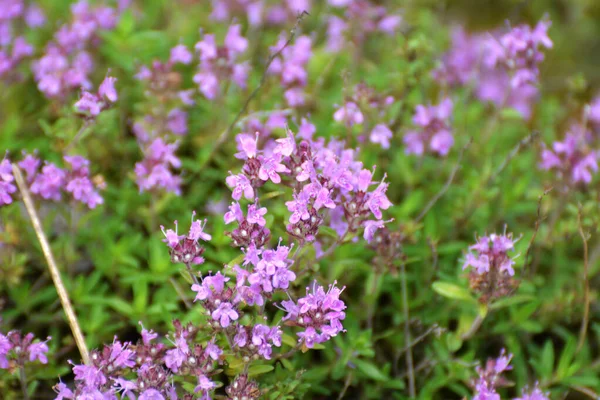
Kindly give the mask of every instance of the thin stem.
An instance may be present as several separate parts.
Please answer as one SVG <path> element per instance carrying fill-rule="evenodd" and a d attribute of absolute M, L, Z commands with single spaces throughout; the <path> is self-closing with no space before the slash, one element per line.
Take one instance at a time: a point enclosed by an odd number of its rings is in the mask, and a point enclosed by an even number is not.
<path fill-rule="evenodd" d="M 89 365 L 90 362 L 89 355 L 84 336 L 79 325 L 75 311 L 71 303 L 49 244 L 44 232 L 32 199 L 19 167 L 13 163 L 13 173 L 37 237 L 40 244 L 47 263 L 49 271 L 55 286 L 76 343 L 84 363 Z"/>
<path fill-rule="evenodd" d="M 524 275 L 529 271 L 528 265 L 529 265 L 528 261 L 531 249 L 533 245 L 543 218 L 541 215 L 541 207 L 542 199 L 554 188 L 549 188 L 542 193 L 538 198 L 537 215 L 533 234 L 528 245 L 525 256 L 524 261 Z"/>
<path fill-rule="evenodd" d="M 268 58 L 259 83 L 246 99 L 242 107 L 236 115 L 226 130 L 221 133 L 207 160 L 204 164 L 205 165 L 213 158 L 217 151 L 227 140 L 239 120 L 246 111 L 250 103 L 258 93 L 265 83 L 268 75 L 268 71 L 273 61 L 282 53 L 284 49 L 288 47 L 294 39 L 298 28 L 304 16 L 309 14 L 305 11 L 304 11 L 298 15 L 295 25 L 291 30 L 287 40 L 281 48 L 280 48 Z"/>
<path fill-rule="evenodd" d="M 92 124 L 93 119 L 85 119 L 84 123 L 76 134 L 75 136 L 65 149 L 65 152 L 68 152 L 79 140 L 87 128 L 91 126 Z"/>
<path fill-rule="evenodd" d="M 175 279 L 171 278 L 170 277 L 169 281 L 172 285 L 180 298 L 184 303 L 187 309 L 191 309 L 192 305 L 187 297 L 185 293 L 179 284 Z"/>
<path fill-rule="evenodd" d="M 316 257 L 316 261 L 324 258 L 332 254 L 335 249 L 344 241 L 348 233 L 348 229 L 347 228 L 343 235 L 338 238 L 329 248 L 318 257 Z"/>
<path fill-rule="evenodd" d="M 191 278 L 194 282 L 196 285 L 200 285 L 200 283 L 197 276 L 194 272 L 190 264 L 191 263 L 185 263 L 186 267 L 187 270 Z"/>
<path fill-rule="evenodd" d="M 406 274 L 406 270 L 404 261 L 401 261 L 401 277 L 403 305 L 404 325 L 405 347 L 407 348 L 406 355 L 406 364 L 408 373 L 409 391 L 410 397 L 413 398 L 416 396 L 415 381 L 413 360 L 412 347 L 408 345 L 411 343 L 410 321 L 408 301 L 408 294 Z"/>
<path fill-rule="evenodd" d="M 482 324 L 485 318 L 486 317 L 479 314 L 478 314 L 468 331 L 464 333 L 461 337 L 463 341 L 471 338 L 478 330 Z"/>
<path fill-rule="evenodd" d="M 347 376 L 345 381 L 344 386 L 338 397 L 338 400 L 342 400 L 345 395 L 352 382 L 353 375 L 351 371 Z"/>
<path fill-rule="evenodd" d="M 27 381 L 24 366 L 21 365 L 19 368 L 19 376 L 22 392 L 23 392 L 24 400 L 29 400 L 29 396 L 27 388 Z"/>
<path fill-rule="evenodd" d="M 446 182 L 442 188 L 428 203 L 415 220 L 415 222 L 419 222 L 429 211 L 443 195 L 447 192 L 451 185 L 460 166 L 465 150 L 472 144 L 473 138 L 471 137 L 464 147 L 460 151 L 457 161 L 448 178 Z"/>
<path fill-rule="evenodd" d="M 584 314 L 582 319 L 577 350 L 578 353 L 584 345 L 589 321 L 590 299 L 589 274 L 588 251 L 588 238 L 583 231 L 582 218 L 582 210 L 581 205 L 579 205 L 578 218 L 579 233 L 583 241 L 584 253 Z"/>

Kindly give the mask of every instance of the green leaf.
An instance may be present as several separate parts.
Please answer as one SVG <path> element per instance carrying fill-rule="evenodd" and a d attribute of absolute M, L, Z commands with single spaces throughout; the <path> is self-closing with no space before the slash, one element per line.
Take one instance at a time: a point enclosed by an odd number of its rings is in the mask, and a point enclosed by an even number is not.
<path fill-rule="evenodd" d="M 389 377 L 381 371 L 372 363 L 364 360 L 358 359 L 351 360 L 357 367 L 359 371 L 360 371 L 370 378 L 377 381 L 385 382 L 389 380 Z"/>
<path fill-rule="evenodd" d="M 287 345 L 291 347 L 292 347 L 296 346 L 297 342 L 298 341 L 291 336 L 291 335 L 284 333 L 282 336 L 282 342 Z"/>
<path fill-rule="evenodd" d="M 540 361 L 537 365 L 537 369 L 540 376 L 541 377 L 546 380 L 550 380 L 552 376 L 554 367 L 554 361 L 555 357 L 553 344 L 551 340 L 547 340 L 544 345 L 541 356 Z"/>
<path fill-rule="evenodd" d="M 254 365 L 248 368 L 248 375 L 251 376 L 255 376 L 270 372 L 270 371 L 274 370 L 274 366 L 270 365 Z"/>
<path fill-rule="evenodd" d="M 432 285 L 433 290 L 439 294 L 445 297 L 453 299 L 467 301 L 476 303 L 475 299 L 467 289 L 452 283 L 440 281 L 435 281 Z"/>
<path fill-rule="evenodd" d="M 496 310 L 518 304 L 531 301 L 535 299 L 535 297 L 531 295 L 515 295 L 515 296 L 504 298 L 494 302 L 490 306 L 490 310 Z"/>
<path fill-rule="evenodd" d="M 562 380 L 570 375 L 570 367 L 574 357 L 577 345 L 575 338 L 569 337 L 561 354 L 556 371 L 556 375 L 557 379 Z"/>

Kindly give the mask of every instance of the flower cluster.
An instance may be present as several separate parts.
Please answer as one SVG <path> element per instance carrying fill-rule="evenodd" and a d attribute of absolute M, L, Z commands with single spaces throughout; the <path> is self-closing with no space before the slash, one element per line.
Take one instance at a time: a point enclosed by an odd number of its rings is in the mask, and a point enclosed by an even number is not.
<path fill-rule="evenodd" d="M 498 388 L 510 386 L 512 384 L 501 375 L 512 368 L 510 362 L 512 358 L 512 354 L 506 355 L 504 348 L 497 359 L 488 359 L 485 368 L 477 367 L 476 371 L 478 375 L 477 379 L 473 382 L 473 386 L 475 393 L 472 400 L 501 400 L 500 394 L 497 391 Z M 537 385 L 530 391 L 523 390 L 522 396 L 512 400 L 549 400 L 548 396 L 542 392 Z"/>
<path fill-rule="evenodd" d="M 173 340 L 167 345 L 153 341 L 159 336 L 155 333 L 142 328 L 141 338 L 136 345 L 127 342 L 123 343 L 116 339 L 109 345 L 105 345 L 101 351 L 95 350 L 90 354 L 91 365 L 74 365 L 75 383 L 74 390 L 61 382 L 54 387 L 57 394 L 56 400 L 85 398 L 104 399 L 113 399 L 119 392 L 122 398 L 136 398 L 144 400 L 167 399 L 178 399 L 177 390 L 172 378 L 174 375 L 195 377 L 198 383 L 193 392 L 200 392 L 203 399 L 210 399 L 210 392 L 217 385 L 208 378 L 215 371 L 214 364 L 219 361 L 223 351 L 211 341 L 203 346 L 196 342 L 199 329 L 191 324 L 183 326 L 178 320 L 174 320 L 175 330 Z"/>
<path fill-rule="evenodd" d="M 393 13 L 386 9 L 386 7 L 370 0 L 329 0 L 330 5 L 337 8 L 343 8 L 345 11 L 343 18 L 335 15 L 330 16 L 328 20 L 327 39 L 327 47 L 329 51 L 338 52 L 345 48 L 348 42 L 359 46 L 366 41 L 367 36 L 377 32 L 383 33 L 392 36 L 400 29 L 403 20 L 402 16 L 397 13 Z"/>
<path fill-rule="evenodd" d="M 174 69 L 178 64 L 187 65 L 192 62 L 193 55 L 184 45 L 180 44 L 171 49 L 168 62 L 163 62 L 156 60 L 149 66 L 142 66 L 135 77 L 144 85 L 145 102 L 142 107 L 143 117 L 136 120 L 132 128 L 145 158 L 135 165 L 136 180 L 140 191 L 162 191 L 180 194 L 181 178 L 174 173 L 173 168 L 180 168 L 181 164 L 175 153 L 179 145 L 177 141 L 172 141 L 172 136 L 182 136 L 188 134 L 188 115 L 184 108 L 194 104 L 193 95 L 195 91 L 191 89 L 181 89 L 183 79 L 181 73 Z"/>
<path fill-rule="evenodd" d="M 500 397 L 496 390 L 499 387 L 507 386 L 509 384 L 502 375 L 503 372 L 513 368 L 509 365 L 512 358 L 512 354 L 506 355 L 503 349 L 497 359 L 488 359 L 485 368 L 477 367 L 478 377 L 474 384 L 474 388 L 476 392 L 472 400 L 500 400 Z"/>
<path fill-rule="evenodd" d="M 501 234 L 503 235 L 492 234 L 478 238 L 477 243 L 469 247 L 472 252 L 467 253 L 463 268 L 472 267 L 469 278 L 471 289 L 481 294 L 480 301 L 486 303 L 490 300 L 508 295 L 514 291 L 519 283 L 512 277 L 516 274 L 512 266 L 515 264 L 514 257 L 509 256 L 508 252 L 514 250 L 514 244 L 517 242 L 512 238 L 512 234 Z"/>
<path fill-rule="evenodd" d="M 104 189 L 104 184 L 101 178 L 95 184 L 90 176 L 89 161 L 81 156 L 64 156 L 64 161 L 69 165 L 67 169 L 59 168 L 55 163 L 45 162 L 41 169 L 42 161 L 33 155 L 25 153 L 23 159 L 17 163 L 25 172 L 30 191 L 41 198 L 46 200 L 61 201 L 63 192 L 69 193 L 75 200 L 85 204 L 91 209 L 104 202 L 97 189 Z M 0 164 L 0 205 L 12 203 L 10 195 L 15 192 L 16 188 L 13 183 L 12 166 L 6 158 Z"/>
<path fill-rule="evenodd" d="M 575 124 L 566 135 L 564 141 L 555 141 L 551 149 L 544 147 L 541 154 L 541 161 L 539 165 L 542 169 L 555 171 L 559 179 L 563 180 L 566 188 L 579 183 L 588 184 L 592 181 L 592 173 L 598 171 L 598 151 L 590 149 L 586 136 L 585 128 Z"/>
<path fill-rule="evenodd" d="M 211 18 L 218 21 L 229 21 L 234 17 L 247 19 L 250 26 L 257 27 L 264 24 L 273 25 L 281 25 L 295 20 L 300 13 L 305 11 L 309 12 L 311 8 L 311 0 L 289 0 L 273 3 L 270 7 L 261 0 L 212 0 L 212 4 L 213 8 Z"/>
<path fill-rule="evenodd" d="M 75 108 L 80 112 L 88 115 L 93 118 L 100 114 L 100 112 L 108 108 L 111 104 L 117 102 L 118 96 L 115 86 L 116 78 L 107 76 L 103 81 L 99 87 L 97 93 L 91 93 L 87 90 L 83 90 L 80 99 L 75 104 Z"/>
<path fill-rule="evenodd" d="M 454 143 L 454 139 L 452 133 L 449 121 L 452 115 L 453 103 L 451 99 L 445 98 L 437 105 L 423 106 L 425 105 L 418 105 L 412 122 L 418 127 L 418 130 L 408 132 L 404 137 L 405 150 L 407 154 L 423 155 L 426 150 L 441 156 L 446 156 L 449 152 Z"/>
<path fill-rule="evenodd" d="M 269 68 L 269 73 L 273 75 L 279 76 L 282 88 L 284 89 L 284 96 L 287 102 L 290 107 L 298 107 L 305 105 L 305 97 L 304 88 L 307 83 L 308 75 L 306 67 L 312 55 L 312 41 L 310 37 L 306 36 L 301 36 L 297 38 L 294 44 L 286 47 L 286 43 L 288 39 L 286 35 L 282 34 L 277 44 L 270 49 L 273 54 L 281 50 L 281 55 L 273 60 Z"/>
<path fill-rule="evenodd" d="M 185 90 L 181 88 L 183 77 L 175 68 L 178 64 L 187 65 L 191 64 L 193 56 L 184 44 L 179 44 L 171 49 L 169 61 L 164 63 L 156 59 L 150 66 L 142 66 L 136 75 L 137 79 L 144 84 L 145 105 L 145 116 L 134 123 L 133 130 L 139 142 L 143 145 L 158 137 L 163 137 L 169 134 L 180 136 L 188 134 L 187 113 L 184 108 L 194 104 L 193 95 L 194 89 Z"/>
<path fill-rule="evenodd" d="M 243 349 L 244 354 L 242 359 L 247 362 L 251 359 L 257 359 L 261 357 L 270 361 L 272 352 L 272 346 L 280 347 L 281 345 L 282 332 L 278 326 L 271 328 L 269 326 L 261 324 L 257 324 L 252 327 L 249 327 L 240 325 L 236 334 L 233 342 L 236 347 Z"/>
<path fill-rule="evenodd" d="M 17 68 L 24 59 L 33 55 L 34 48 L 26 39 L 23 35 L 14 35 L 21 25 L 30 28 L 35 28 L 44 25 L 45 21 L 45 16 L 41 8 L 34 3 L 26 6 L 24 0 L 0 0 L 0 80 L 18 79 L 18 75 Z"/>
<path fill-rule="evenodd" d="M 517 110 L 526 118 L 530 118 L 532 105 L 539 95 L 536 85 L 539 74 L 539 65 L 544 58 L 540 48 L 550 48 L 553 44 L 546 34 L 551 22 L 542 20 L 533 29 L 525 25 L 518 26 L 505 33 L 498 35 L 494 33 L 482 34 L 469 34 L 461 28 L 454 29 L 451 50 L 443 56 L 441 65 L 434 73 L 434 77 L 441 83 L 454 86 L 463 85 L 473 85 L 475 94 L 480 100 L 493 102 L 497 107 L 511 107 Z"/>
<path fill-rule="evenodd" d="M 140 162 L 136 163 L 135 168 L 136 179 L 140 192 L 147 191 L 155 191 L 162 190 L 168 192 L 172 192 L 178 195 L 181 193 L 181 177 L 175 175 L 171 168 L 181 168 L 181 161 L 175 154 L 178 143 L 166 144 L 162 138 L 155 138 L 144 150 L 144 159 Z"/>
<path fill-rule="evenodd" d="M 222 46 L 217 46 L 216 39 L 213 34 L 205 34 L 202 39 L 195 46 L 196 51 L 199 52 L 200 62 L 198 72 L 194 75 L 193 80 L 199 87 L 200 92 L 208 99 L 213 100 L 219 96 L 221 83 L 231 81 L 241 88 L 245 88 L 250 66 L 247 62 L 242 63 L 238 62 L 238 57 L 245 52 L 248 46 L 248 40 L 241 35 L 241 25 L 230 25 Z"/>
<path fill-rule="evenodd" d="M 52 338 L 48 337 L 46 341 L 36 341 L 33 332 L 23 335 L 18 331 L 10 331 L 5 335 L 0 332 L 0 369 L 13 369 L 24 366 L 28 362 L 33 362 L 37 360 L 44 364 L 48 363 L 47 354 L 48 350 L 47 342 Z"/>
<path fill-rule="evenodd" d="M 88 90 L 92 87 L 88 77 L 93 69 L 92 55 L 87 51 L 98 44 L 100 39 L 99 31 L 112 29 L 116 24 L 118 17 L 118 11 L 113 8 L 100 6 L 92 8 L 85 0 L 81 0 L 71 6 L 72 21 L 64 25 L 55 33 L 54 38 L 46 47 L 44 55 L 33 63 L 32 68 L 39 90 L 49 98 L 63 98 L 70 92 L 81 88 Z"/>
<path fill-rule="evenodd" d="M 544 59 L 544 55 L 541 50 L 543 48 L 550 49 L 554 45 L 546 33 L 551 24 L 549 20 L 541 20 L 533 29 L 527 25 L 521 25 L 514 27 L 502 35 L 498 38 L 489 38 L 485 50 L 482 61 L 487 67 L 494 68 L 500 66 L 504 67 L 509 74 L 511 87 L 516 88 L 537 83 L 539 73 L 539 65 Z"/>
<path fill-rule="evenodd" d="M 389 108 L 395 101 L 393 97 L 377 93 L 375 90 L 363 83 L 355 85 L 352 95 L 348 96 L 344 104 L 336 110 L 333 116 L 334 120 L 339 123 L 343 123 L 346 127 L 350 128 L 355 125 L 364 125 L 363 132 L 369 132 L 369 141 L 378 145 L 387 150 L 390 146 L 390 141 L 393 135 L 388 122 L 385 118 Z M 365 138 L 360 137 L 361 141 Z"/>
<path fill-rule="evenodd" d="M 336 282 L 330 285 L 327 292 L 319 285 L 315 281 L 311 286 L 306 288 L 306 296 L 301 298 L 296 303 L 292 300 L 283 301 L 282 306 L 287 314 L 283 319 L 290 325 L 301 327 L 305 330 L 296 334 L 299 336 L 299 343 L 308 348 L 313 348 L 315 344 L 322 343 L 344 331 L 341 321 L 345 319 L 345 313 L 346 305 L 339 297 L 344 288 L 340 289 L 335 286 Z"/>
<path fill-rule="evenodd" d="M 287 177 L 287 184 L 295 189 L 293 199 L 285 203 L 291 213 L 287 230 L 291 235 L 302 242 L 313 242 L 316 238 L 318 229 L 326 220 L 328 209 L 330 226 L 337 231 L 340 237 L 356 232 L 361 226 L 365 228 L 365 239 L 370 241 L 376 229 L 383 226 L 381 210 L 389 208 L 391 204 L 386 195 L 388 184 L 383 181 L 372 191 L 368 191 L 372 183 L 372 172 L 362 168 L 362 163 L 354 160 L 355 151 L 343 148 L 343 143 L 333 140 L 326 144 L 323 139 L 315 140 L 311 139 L 314 131 L 303 122 L 303 136 L 307 138 L 298 144 L 292 132 L 288 130 L 286 138 L 272 140 L 267 138 L 264 150 L 258 150 L 259 134 L 253 137 L 246 134 L 238 135 L 240 152 L 237 156 L 246 160 L 241 174 L 231 175 L 226 182 L 233 190 L 233 199 L 238 200 L 243 196 L 250 200 L 257 196 L 258 189 L 268 181 L 282 185 L 282 176 Z M 244 221 L 238 205 L 233 204 L 227 222 L 236 220 L 240 223 Z M 267 237 L 264 229 L 254 226 L 261 233 L 258 237 Z M 245 242 L 239 240 L 233 244 L 239 245 L 248 243 L 247 238 Z M 368 221 L 370 214 L 376 217 L 377 221 Z M 247 228 L 242 233 L 251 234 Z"/>
<path fill-rule="evenodd" d="M 255 248 L 260 247 L 267 243 L 270 238 L 270 231 L 266 226 L 266 221 L 264 216 L 267 212 L 266 207 L 259 207 L 256 203 L 248 206 L 247 216 L 244 215 L 238 202 L 234 202 L 229 206 L 229 211 L 225 213 L 224 218 L 226 225 L 236 220 L 239 226 L 231 232 L 227 233 L 233 240 L 233 245 L 237 247 L 245 247 L 254 246 Z M 252 187 L 249 183 L 233 181 L 236 179 L 243 179 L 243 175 L 236 176 L 232 175 L 228 179 L 228 185 L 235 186 L 237 190 L 242 191 L 242 188 L 252 197 L 253 191 Z M 252 194 L 248 193 L 252 190 Z"/>
<path fill-rule="evenodd" d="M 196 264 L 202 264 L 205 260 L 201 257 L 205 249 L 199 244 L 199 240 L 208 241 L 213 237 L 204 231 L 206 220 L 202 221 L 194 219 L 196 214 L 192 212 L 192 219 L 189 231 L 187 235 L 179 235 L 178 230 L 178 224 L 175 220 L 175 232 L 171 229 L 166 230 L 161 225 L 161 229 L 165 237 L 164 242 L 166 242 L 170 250 L 171 259 L 173 263 Z"/>

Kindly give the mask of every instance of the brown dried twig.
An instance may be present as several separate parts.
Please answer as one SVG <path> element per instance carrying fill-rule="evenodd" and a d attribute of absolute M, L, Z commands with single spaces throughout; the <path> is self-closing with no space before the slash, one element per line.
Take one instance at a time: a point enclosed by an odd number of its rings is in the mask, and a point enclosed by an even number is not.
<path fill-rule="evenodd" d="M 89 353 L 86 345 L 84 336 L 82 332 L 74 309 L 71 303 L 52 252 L 48 241 L 44 233 L 32 199 L 19 167 L 13 163 L 13 173 L 21 194 L 27 211 L 29 215 L 35 232 L 42 249 L 51 277 L 53 281 L 76 343 L 84 363 L 90 365 Z"/>

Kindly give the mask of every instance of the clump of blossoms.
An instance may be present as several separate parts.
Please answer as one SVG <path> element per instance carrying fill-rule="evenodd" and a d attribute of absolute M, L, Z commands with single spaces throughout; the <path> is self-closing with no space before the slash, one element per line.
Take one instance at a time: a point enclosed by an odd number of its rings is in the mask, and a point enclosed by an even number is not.
<path fill-rule="evenodd" d="M 145 101 L 142 105 L 141 112 L 145 115 L 133 123 L 133 130 L 145 158 L 135 166 L 136 180 L 140 191 L 164 191 L 179 194 L 180 190 L 181 178 L 174 173 L 173 169 L 179 168 L 181 164 L 175 153 L 178 147 L 178 142 L 172 140 L 172 136 L 182 136 L 188 134 L 188 117 L 185 108 L 194 104 L 193 89 L 182 89 L 182 75 L 174 68 L 178 65 L 190 65 L 194 56 L 184 45 L 180 44 L 171 49 L 169 61 L 165 63 L 156 60 L 149 66 L 142 66 L 135 77 L 144 85 Z"/>
<path fill-rule="evenodd" d="M 418 105 L 412 122 L 419 128 L 405 134 L 404 139 L 404 143 L 406 147 L 405 152 L 409 154 L 423 155 L 427 151 L 442 156 L 446 156 L 449 152 L 454 143 L 450 122 L 453 107 L 453 103 L 451 99 L 445 98 L 439 104 L 430 106 Z"/>
<path fill-rule="evenodd" d="M 481 100 L 493 102 L 497 107 L 511 107 L 516 109 L 526 118 L 530 118 L 532 106 L 538 97 L 537 82 L 539 78 L 539 67 L 544 58 L 542 50 L 552 48 L 552 41 L 546 34 L 551 22 L 542 19 L 534 28 L 524 25 L 519 25 L 504 33 L 470 34 L 461 28 L 455 28 L 452 37 L 452 48 L 442 58 L 440 67 L 434 73 L 434 77 L 443 85 L 458 86 L 472 85 L 476 96 Z"/>
<path fill-rule="evenodd" d="M 247 19 L 250 26 L 255 27 L 263 25 L 282 25 L 294 21 L 301 12 L 310 12 L 312 0 L 287 0 L 270 5 L 261 0 L 212 0 L 212 9 L 211 18 L 219 22 L 229 21 L 233 18 Z"/>
<path fill-rule="evenodd" d="M 488 359 L 484 369 L 480 365 L 476 370 L 478 377 L 472 384 L 475 393 L 471 400 L 501 400 L 501 397 L 497 390 L 499 388 L 511 386 L 511 382 L 502 376 L 503 373 L 512 369 L 510 362 L 512 358 L 512 354 L 506 355 L 504 348 L 497 359 Z M 537 385 L 530 391 L 523 390 L 522 396 L 512 400 L 549 400 L 549 398 Z"/>
<path fill-rule="evenodd" d="M 36 340 L 33 333 L 29 333 L 25 335 L 18 331 L 14 330 L 9 332 L 5 335 L 0 332 L 0 369 L 14 370 L 23 367 L 30 362 L 38 361 L 46 365 L 48 361 L 47 357 L 48 347 L 46 343 L 52 338 L 48 337 L 46 341 Z"/>
<path fill-rule="evenodd" d="M 548 29 L 552 23 L 547 20 L 542 20 L 533 28 L 527 25 L 518 25 L 497 38 L 493 37 L 488 39 L 483 58 L 483 63 L 489 67 L 494 68 L 501 66 L 507 71 L 510 77 L 510 85 L 514 88 L 537 83 L 539 75 L 539 65 L 544 59 L 544 55 L 541 49 L 549 49 L 554 46 L 547 34 Z"/>
<path fill-rule="evenodd" d="M 240 88 L 245 88 L 249 72 L 250 67 L 248 63 L 238 61 L 239 56 L 245 52 L 248 46 L 248 40 L 241 35 L 241 25 L 231 25 L 226 35 L 222 46 L 218 46 L 214 34 L 205 34 L 202 39 L 194 46 L 199 55 L 200 61 L 198 72 L 194 75 L 193 80 L 198 86 L 201 93 L 209 100 L 213 100 L 221 95 L 221 86 L 226 82 L 232 82 Z"/>
<path fill-rule="evenodd" d="M 44 55 L 33 63 L 32 68 L 39 90 L 50 98 L 64 98 L 71 92 L 82 88 L 88 91 L 91 87 L 89 76 L 93 69 L 93 60 L 89 50 L 97 46 L 100 40 L 99 31 L 113 29 L 118 19 L 118 11 L 113 8 L 100 6 L 92 8 L 87 2 L 82 0 L 71 6 L 72 21 L 64 25 L 54 34 L 54 38 L 46 47 Z"/>
<path fill-rule="evenodd" d="M 390 147 L 390 141 L 393 135 L 389 126 L 391 122 L 386 119 L 390 106 L 394 103 L 394 97 L 378 93 L 372 88 L 363 83 L 355 86 L 351 95 L 345 100 L 344 104 L 337 109 L 333 116 L 334 120 L 339 123 L 344 124 L 348 129 L 356 125 L 362 125 L 363 129 L 359 140 L 364 141 L 367 135 L 371 143 L 379 144 L 382 148 L 387 149 Z"/>
<path fill-rule="evenodd" d="M 94 118 L 117 101 L 118 95 L 115 86 L 116 78 L 107 76 L 100 85 L 96 93 L 92 93 L 86 90 L 83 90 L 80 98 L 74 105 L 79 112 Z"/>
<path fill-rule="evenodd" d="M 299 107 L 305 104 L 305 96 L 304 88 L 307 84 L 308 74 L 306 67 L 312 55 L 312 41 L 310 37 L 306 36 L 302 36 L 298 37 L 293 45 L 285 46 L 288 39 L 286 35 L 281 34 L 278 43 L 270 49 L 273 55 L 281 49 L 281 55 L 275 58 L 269 67 L 268 72 L 272 75 L 279 76 L 282 88 L 284 89 L 284 96 L 289 107 Z"/>
<path fill-rule="evenodd" d="M 518 282 L 514 277 L 515 273 L 513 266 L 515 263 L 514 258 L 507 253 L 514 250 L 514 244 L 517 242 L 512 238 L 512 234 L 503 233 L 502 235 L 492 234 L 478 238 L 476 244 L 469 247 L 470 252 L 466 256 L 463 269 L 470 267 L 469 279 L 471 289 L 480 295 L 480 302 L 484 303 L 488 303 L 492 300 L 509 295 L 517 288 Z"/>
<path fill-rule="evenodd" d="M 276 140 L 243 134 L 238 136 L 239 157 L 246 161 L 240 174 L 231 174 L 226 183 L 233 189 L 232 197 L 236 200 L 240 200 L 242 196 L 249 200 L 256 198 L 259 189 L 268 182 L 293 188 L 292 200 L 285 202 L 290 214 L 287 232 L 302 244 L 315 241 L 319 226 L 328 221 L 330 226 L 338 232 L 342 240 L 349 234 L 357 232 L 361 227 L 365 227 L 365 239 L 370 241 L 376 229 L 383 226 L 382 222 L 375 223 L 368 219 L 373 215 L 379 222 L 382 218 L 381 210 L 389 208 L 391 204 L 386 195 L 388 184 L 382 180 L 375 189 L 371 191 L 373 172 L 362 168 L 362 162 L 354 160 L 355 150 L 344 148 L 343 142 L 332 140 L 327 144 L 323 138 L 313 140 L 311 129 L 305 139 L 298 143 L 294 134 L 288 130 L 287 137 Z M 241 217 L 226 218 L 226 222 L 243 221 Z M 259 150 L 258 141 L 265 141 L 264 150 Z M 241 215 L 233 210 L 231 215 Z M 242 245 L 239 241 L 233 245 Z"/>
<path fill-rule="evenodd" d="M 541 155 L 541 161 L 539 165 L 541 169 L 554 171 L 566 188 L 579 184 L 589 184 L 592 180 L 592 174 L 598 171 L 598 151 L 590 148 L 586 136 L 585 128 L 579 125 L 573 125 L 565 137 L 563 141 L 555 141 L 550 149 L 544 146 Z"/>
<path fill-rule="evenodd" d="M 68 164 L 68 168 L 61 168 L 50 162 L 44 162 L 43 167 L 41 160 L 34 155 L 25 153 L 22 160 L 18 162 L 18 166 L 25 171 L 27 181 L 30 192 L 45 200 L 61 201 L 64 193 L 68 193 L 73 199 L 87 205 L 91 210 L 104 201 L 98 191 L 104 188 L 103 180 L 99 176 L 96 180 L 90 176 L 89 161 L 81 156 L 64 156 L 64 161 Z M 12 166 L 6 158 L 0 164 L 0 205 L 13 202 L 9 195 L 17 191 L 13 183 Z"/>
<path fill-rule="evenodd" d="M 222 362 L 221 358 L 223 351 L 212 341 L 202 344 L 198 343 L 200 328 L 192 324 L 183 325 L 177 319 L 172 322 L 175 329 L 172 336 L 167 336 L 168 343 L 161 343 L 156 340 L 159 335 L 142 327 L 141 338 L 136 344 L 114 340 L 112 344 L 106 345 L 100 350 L 95 350 L 90 353 L 91 364 L 72 365 L 75 376 L 75 385 L 73 389 L 61 382 L 53 387 L 57 394 L 56 400 L 89 398 L 98 399 L 115 399 L 118 393 L 122 398 L 137 398 L 143 400 L 168 399 L 173 400 L 181 398 L 182 389 L 175 385 L 174 376 L 188 377 L 198 382 L 192 393 L 199 393 L 202 399 L 210 399 L 210 392 L 217 386 L 210 378 L 215 372 L 216 366 Z"/>
<path fill-rule="evenodd" d="M 328 0 L 329 4 L 334 7 L 344 9 L 344 14 L 342 17 L 334 15 L 330 16 L 328 20 L 327 39 L 327 50 L 334 52 L 338 52 L 347 47 L 348 43 L 351 43 L 360 48 L 370 34 L 381 33 L 392 36 L 398 32 L 402 24 L 403 18 L 398 12 L 391 12 L 384 6 L 370 0 Z"/>
<path fill-rule="evenodd" d="M 163 228 L 164 240 L 170 249 L 172 263 L 184 263 L 193 281 L 191 290 L 196 293 L 194 301 L 200 304 L 209 321 L 205 329 L 214 337 L 220 336 L 226 338 L 232 352 L 247 368 L 253 361 L 261 359 L 270 360 L 273 356 L 273 348 L 282 346 L 282 329 L 278 324 L 270 325 L 266 323 L 267 318 L 264 313 L 270 301 L 275 305 L 274 298 L 279 292 L 289 298 L 280 304 L 288 312 L 284 318 L 286 325 L 300 327 L 304 330 L 297 333 L 299 339 L 297 349 L 301 347 L 312 348 L 315 343 L 323 343 L 344 330 L 341 323 L 344 317 L 345 304 L 339 297 L 341 290 L 332 284 L 327 292 L 314 282 L 312 292 L 294 302 L 291 296 L 291 283 L 296 280 L 296 274 L 293 270 L 294 260 L 290 255 L 291 247 L 283 245 L 281 239 L 276 248 L 268 248 L 268 241 L 261 238 L 248 240 L 242 265 L 234 265 L 231 269 L 234 274 L 234 280 L 220 271 L 200 277 L 193 267 L 205 262 L 202 256 L 205 250 L 198 242 L 211 240 L 211 236 L 204 231 L 206 222 L 193 219 L 189 232 L 185 235 L 179 234 L 177 221 L 175 230 Z M 247 377 L 242 373 L 237 376 L 226 390 L 227 394 L 248 391 L 256 394 L 257 386 L 247 381 Z M 166 354 L 167 367 L 176 372 L 187 359 L 188 350 L 180 350 L 180 354 L 173 350 Z M 264 226 L 266 209 L 258 209 L 252 204 L 245 219 L 260 226 Z M 248 320 L 244 315 L 251 315 L 249 307 L 257 307 L 262 318 Z M 199 380 L 199 385 L 209 391 L 215 386 L 208 379 L 204 383 Z"/>
<path fill-rule="evenodd" d="M 39 27 L 45 24 L 45 16 L 42 10 L 37 4 L 33 3 L 27 6 L 23 0 L 2 0 L 0 3 L 0 80 L 8 81 L 11 80 L 18 80 L 22 77 L 17 68 L 24 60 L 33 55 L 34 50 L 33 46 L 29 43 L 23 35 L 15 35 L 15 32 L 19 32 L 24 26 L 28 29 Z"/>

